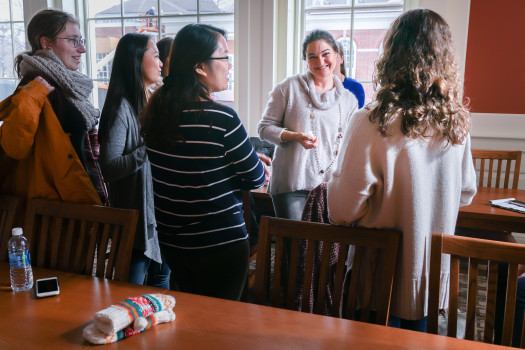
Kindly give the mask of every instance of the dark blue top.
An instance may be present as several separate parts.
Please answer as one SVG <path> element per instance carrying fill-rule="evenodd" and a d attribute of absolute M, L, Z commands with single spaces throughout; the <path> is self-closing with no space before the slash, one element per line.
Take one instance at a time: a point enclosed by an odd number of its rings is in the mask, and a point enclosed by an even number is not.
<path fill-rule="evenodd" d="M 173 150 L 166 151 L 146 145 L 152 171 L 156 220 L 160 243 L 181 249 L 196 251 L 204 249 L 216 249 L 244 239 L 248 237 L 243 217 L 242 206 L 242 192 L 261 187 L 265 182 L 265 170 L 256 153 L 239 118 L 234 110 L 221 104 L 206 102 L 194 102 L 187 105 L 181 116 L 180 129 L 185 141 L 181 141 Z"/>
<path fill-rule="evenodd" d="M 358 101 L 358 105 L 359 109 L 363 107 L 364 106 L 365 98 L 365 92 L 363 87 L 362 84 L 357 81 L 349 77 L 344 80 L 343 85 L 345 88 L 354 94 Z"/>

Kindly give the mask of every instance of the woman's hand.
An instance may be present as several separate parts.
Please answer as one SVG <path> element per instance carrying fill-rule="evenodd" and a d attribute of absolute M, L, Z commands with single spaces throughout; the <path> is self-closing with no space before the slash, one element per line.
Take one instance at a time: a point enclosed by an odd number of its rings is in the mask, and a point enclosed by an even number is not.
<path fill-rule="evenodd" d="M 293 132 L 286 130 L 281 134 L 281 140 L 286 142 L 287 141 L 296 141 L 300 143 L 305 149 L 309 149 L 316 148 L 317 146 L 318 141 L 317 137 L 309 136 L 308 134 L 300 132 Z"/>
<path fill-rule="evenodd" d="M 266 182 L 269 182 L 269 180 L 271 173 L 270 167 L 272 162 L 271 158 L 263 154 L 259 153 L 257 153 L 258 158 L 259 157 L 263 164 L 265 169 L 266 177 Z"/>
<path fill-rule="evenodd" d="M 40 76 L 38 76 L 34 78 L 33 81 L 36 81 L 41 83 L 48 89 L 48 93 L 51 93 L 55 88 L 51 85 L 44 79 Z"/>

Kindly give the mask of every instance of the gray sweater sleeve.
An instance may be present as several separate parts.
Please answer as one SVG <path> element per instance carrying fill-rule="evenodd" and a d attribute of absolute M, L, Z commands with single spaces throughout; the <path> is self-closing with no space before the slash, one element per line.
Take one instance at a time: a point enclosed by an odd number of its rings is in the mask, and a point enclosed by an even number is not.
<path fill-rule="evenodd" d="M 286 128 L 283 127 L 283 122 L 288 102 L 283 90 L 283 84 L 281 83 L 276 86 L 270 94 L 270 97 L 262 117 L 257 127 L 257 131 L 261 140 L 267 140 L 279 146 L 281 142 L 281 134 Z"/>
<path fill-rule="evenodd" d="M 114 121 L 110 126 L 108 131 L 110 136 L 107 141 L 100 143 L 100 164 L 105 180 L 111 182 L 127 176 L 135 172 L 141 168 L 148 159 L 145 146 L 141 140 L 139 133 L 139 124 L 133 111 L 127 101 L 123 100 L 119 108 L 118 113 Z"/>

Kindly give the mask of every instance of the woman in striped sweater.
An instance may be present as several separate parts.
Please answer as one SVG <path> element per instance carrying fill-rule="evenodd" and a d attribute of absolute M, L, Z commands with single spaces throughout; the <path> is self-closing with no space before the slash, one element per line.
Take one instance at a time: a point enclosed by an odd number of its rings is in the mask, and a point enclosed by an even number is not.
<path fill-rule="evenodd" d="M 254 150 L 243 126 L 234 110 L 213 101 L 211 94 L 228 88 L 228 73 L 231 67 L 228 57 L 228 48 L 223 30 L 204 24 L 190 24 L 179 31 L 173 43 L 169 61 L 169 74 L 164 80 L 164 84 L 153 96 L 144 110 L 142 134 L 145 140 L 152 169 L 156 220 L 161 248 L 170 267 L 175 281 L 181 291 L 235 300 L 240 298 L 249 263 L 249 243 L 242 212 L 242 192 L 260 187 L 265 183 L 266 177 L 265 169 Z"/>

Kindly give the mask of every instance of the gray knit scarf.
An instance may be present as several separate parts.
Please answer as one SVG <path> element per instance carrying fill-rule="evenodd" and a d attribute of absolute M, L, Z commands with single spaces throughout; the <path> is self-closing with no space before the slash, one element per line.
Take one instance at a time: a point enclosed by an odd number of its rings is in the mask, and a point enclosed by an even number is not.
<path fill-rule="evenodd" d="M 54 80 L 67 99 L 82 115 L 88 131 L 98 124 L 99 113 L 89 101 L 89 95 L 93 89 L 93 81 L 87 76 L 77 71 L 67 69 L 63 63 L 53 51 L 41 49 L 36 51 L 32 56 L 24 54 L 20 63 L 20 72 L 21 76 L 25 76 L 30 73 L 42 74 L 49 77 Z"/>

